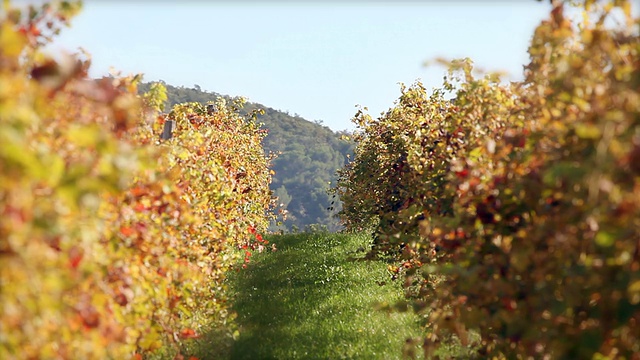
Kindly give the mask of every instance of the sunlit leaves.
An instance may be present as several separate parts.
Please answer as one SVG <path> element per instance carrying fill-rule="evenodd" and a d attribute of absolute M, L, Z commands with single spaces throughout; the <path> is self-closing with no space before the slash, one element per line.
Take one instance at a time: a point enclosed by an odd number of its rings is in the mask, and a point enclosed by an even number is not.
<path fill-rule="evenodd" d="M 242 105 L 219 102 L 216 114 L 207 114 L 198 104 L 177 105 L 170 114 L 158 114 L 165 93 L 159 84 L 141 98 L 136 95 L 136 83 L 141 76 L 116 77 L 91 80 L 85 75 L 89 64 L 74 57 L 57 61 L 43 54 L 38 48 L 77 10 L 77 5 L 64 2 L 57 5 L 46 4 L 18 11 L 9 7 L 0 16 L 0 234 L 0 353 L 4 359 L 39 358 L 126 358 L 150 352 L 168 343 L 176 344 L 198 337 L 200 327 L 227 324 L 223 278 L 235 260 L 233 248 L 249 244 L 266 244 L 257 232 L 266 229 L 272 199 L 268 187 L 271 178 L 261 144 L 264 136 L 255 122 L 240 115 L 235 109 Z M 173 139 L 160 142 L 158 129 L 166 117 L 179 122 Z"/>
<path fill-rule="evenodd" d="M 535 31 L 529 51 L 531 62 L 525 69 L 525 82 L 507 86 L 498 84 L 492 78 L 474 79 L 468 60 L 454 62 L 443 89 L 455 92 L 454 102 L 444 107 L 439 89 L 429 98 L 419 84 L 403 91 L 395 107 L 375 121 L 358 113 L 355 119 L 361 130 L 355 160 L 342 170 L 340 186 L 345 204 L 342 217 L 349 226 L 375 222 L 380 243 L 395 247 L 399 265 L 406 263 L 407 247 L 416 251 L 413 257 L 425 265 L 420 273 L 407 268 L 405 285 L 418 310 L 428 314 L 432 333 L 426 336 L 425 353 L 433 351 L 433 339 L 451 334 L 464 337 L 461 326 L 479 332 L 483 341 L 475 344 L 481 358 L 636 358 L 640 352 L 640 311 L 637 288 L 640 275 L 639 230 L 640 201 L 637 163 L 640 158 L 638 127 L 640 74 L 638 20 L 630 18 L 628 1 L 605 2 L 586 17 L 602 19 L 575 27 L 565 18 L 562 5 L 557 5 Z M 621 8 L 628 18 L 612 25 L 603 19 Z"/>

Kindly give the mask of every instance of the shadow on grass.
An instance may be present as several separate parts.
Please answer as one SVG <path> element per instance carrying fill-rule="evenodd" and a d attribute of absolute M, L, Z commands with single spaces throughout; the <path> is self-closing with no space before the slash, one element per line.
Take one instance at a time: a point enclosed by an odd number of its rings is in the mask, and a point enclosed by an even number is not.
<path fill-rule="evenodd" d="M 241 335 L 231 350 L 231 359 L 274 359 L 279 358 L 274 351 L 278 350 L 281 355 L 284 349 L 296 348 L 300 350 L 289 350 L 289 354 L 306 358 L 314 358 L 314 353 L 323 355 L 331 344 L 331 336 L 319 336 L 318 329 L 306 327 L 305 324 L 327 312 L 327 307 L 322 305 L 332 292 L 323 283 L 325 274 L 321 269 L 339 265 L 335 259 L 327 258 L 322 251 L 313 252 L 305 242 L 317 240 L 306 234 L 279 237 L 278 252 L 261 257 L 259 261 L 251 265 L 235 281 L 236 296 L 234 302 L 234 310 L 239 314 L 237 321 L 241 328 Z"/>

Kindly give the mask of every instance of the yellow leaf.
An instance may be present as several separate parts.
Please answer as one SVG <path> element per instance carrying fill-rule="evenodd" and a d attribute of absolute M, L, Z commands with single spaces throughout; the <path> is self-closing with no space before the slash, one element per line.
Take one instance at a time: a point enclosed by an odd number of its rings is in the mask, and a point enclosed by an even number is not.
<path fill-rule="evenodd" d="M 65 164 L 63 160 L 60 156 L 52 155 L 48 161 L 49 164 L 48 175 L 49 176 L 48 181 L 50 186 L 54 187 L 59 184 L 60 180 L 61 180 L 64 173 L 65 168 Z"/>
<path fill-rule="evenodd" d="M 630 302 L 635 305 L 636 304 L 640 303 L 640 280 L 636 280 L 629 285 L 628 289 L 628 293 L 630 298 Z"/>
<path fill-rule="evenodd" d="M 19 56 L 23 49 L 26 43 L 26 38 L 16 31 L 10 23 L 4 23 L 0 29 L 0 51 L 8 56 Z"/>
<path fill-rule="evenodd" d="M 69 141 L 81 147 L 87 147 L 93 145 L 97 143 L 100 137 L 100 131 L 97 127 L 73 126 L 67 131 L 67 137 Z"/>
<path fill-rule="evenodd" d="M 578 136 L 579 137 L 585 139 L 599 139 L 601 135 L 601 131 L 600 130 L 597 126 L 589 124 L 578 124 L 575 129 Z"/>

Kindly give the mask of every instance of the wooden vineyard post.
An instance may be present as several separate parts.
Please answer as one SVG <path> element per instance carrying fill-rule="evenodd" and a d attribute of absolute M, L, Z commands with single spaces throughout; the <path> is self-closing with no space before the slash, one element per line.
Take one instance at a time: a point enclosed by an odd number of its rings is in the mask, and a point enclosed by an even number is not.
<path fill-rule="evenodd" d="M 213 104 L 209 104 L 206 106 L 207 112 L 207 114 L 211 116 L 212 115 L 217 111 L 216 106 Z"/>
<path fill-rule="evenodd" d="M 166 140 L 172 138 L 172 133 L 175 127 L 175 121 L 173 120 L 166 120 L 164 124 L 163 133 L 162 131 L 161 138 L 162 140 Z"/>

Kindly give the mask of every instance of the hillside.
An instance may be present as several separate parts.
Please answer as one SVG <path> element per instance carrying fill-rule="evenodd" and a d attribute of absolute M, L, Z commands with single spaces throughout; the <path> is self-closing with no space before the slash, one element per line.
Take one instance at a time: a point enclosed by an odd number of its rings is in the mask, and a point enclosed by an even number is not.
<path fill-rule="evenodd" d="M 327 189 L 336 181 L 336 170 L 342 167 L 347 160 L 347 155 L 353 152 L 354 144 L 341 139 L 342 133 L 338 133 L 325 126 L 261 104 L 248 102 L 242 112 L 248 113 L 256 109 L 264 109 L 264 115 L 259 115 L 258 120 L 269 133 L 264 141 L 265 151 L 280 154 L 271 164 L 275 174 L 271 188 L 289 214 L 281 227 L 291 230 L 294 226 L 300 229 L 316 224 L 326 226 L 331 232 L 340 228 L 339 224 L 334 215 L 342 205 L 327 193 Z M 178 103 L 189 102 L 205 103 L 223 95 L 213 92 L 204 91 L 197 85 L 192 88 L 178 87 L 163 83 L 167 89 L 168 100 L 165 109 Z M 146 92 L 151 83 L 143 83 L 138 86 L 140 93 Z"/>

